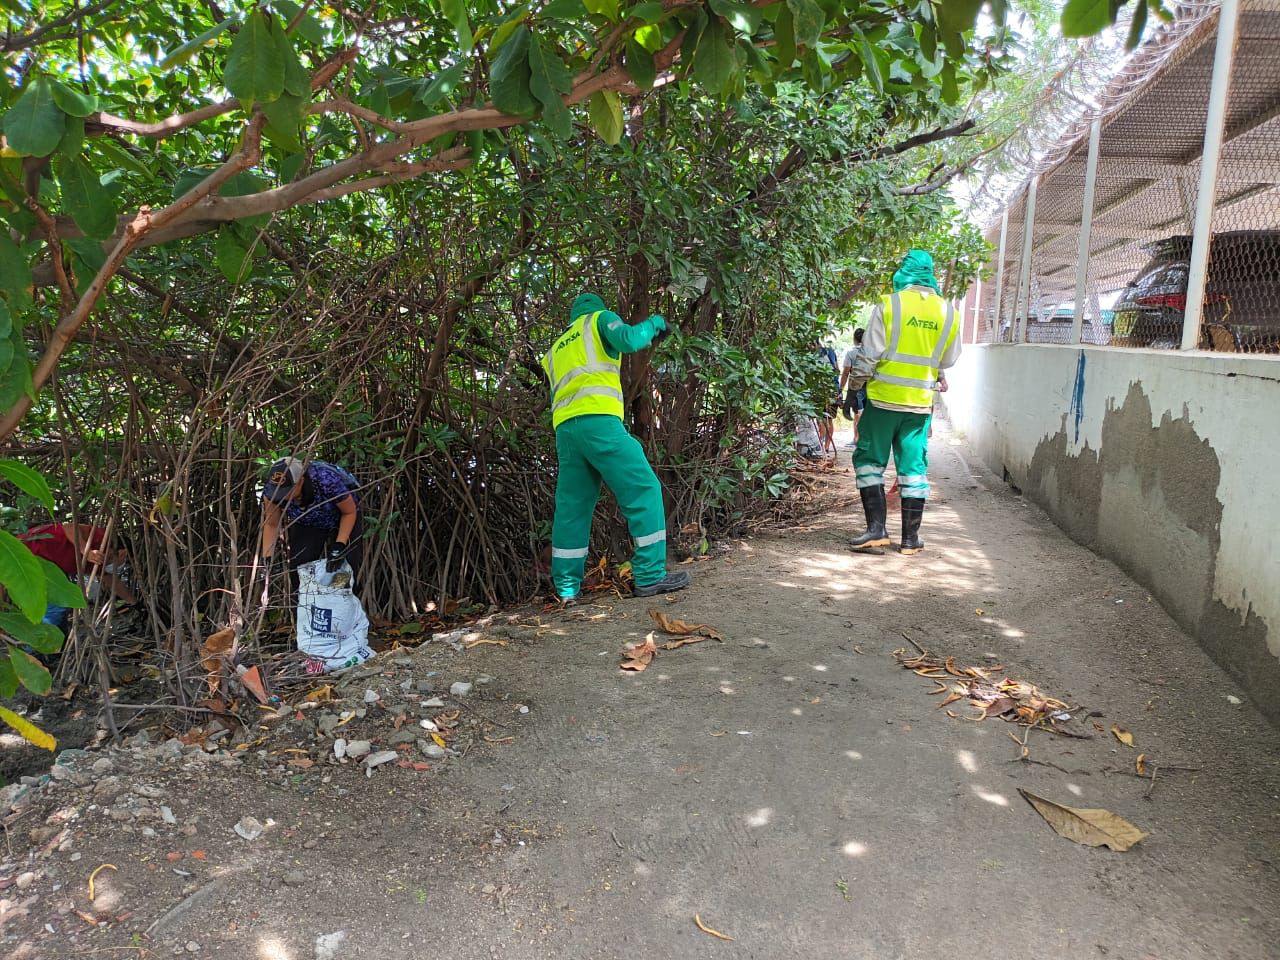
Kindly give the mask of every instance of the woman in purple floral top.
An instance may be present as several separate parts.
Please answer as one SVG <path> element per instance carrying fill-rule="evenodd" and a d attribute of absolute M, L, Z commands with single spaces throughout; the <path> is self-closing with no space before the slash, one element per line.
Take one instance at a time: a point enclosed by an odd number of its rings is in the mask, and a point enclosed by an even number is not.
<path fill-rule="evenodd" d="M 263 491 L 264 522 L 262 531 L 261 554 L 264 560 L 271 558 L 282 527 L 289 552 L 289 569 L 294 570 L 301 564 L 325 558 L 329 570 L 337 570 L 346 559 L 358 579 L 363 552 L 363 525 L 353 479 L 344 471 L 322 461 L 312 461 L 304 466 L 304 461 L 291 457 L 277 462 L 269 469 Z"/>

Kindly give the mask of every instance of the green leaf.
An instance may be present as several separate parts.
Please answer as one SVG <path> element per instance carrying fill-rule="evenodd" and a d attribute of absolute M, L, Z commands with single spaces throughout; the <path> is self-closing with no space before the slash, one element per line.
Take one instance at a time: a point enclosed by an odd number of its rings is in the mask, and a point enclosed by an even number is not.
<path fill-rule="evenodd" d="M 285 63 L 267 17 L 261 10 L 255 10 L 247 16 L 232 44 L 223 75 L 223 83 L 227 90 L 240 100 L 243 109 L 250 110 L 254 102 L 276 100 L 284 90 L 285 76 Z"/>
<path fill-rule="evenodd" d="M 725 19 L 735 30 L 748 37 L 753 35 L 759 27 L 763 18 L 763 11 L 759 7 L 731 0 L 710 0 L 710 7 L 717 14 Z"/>
<path fill-rule="evenodd" d="M 774 54 L 780 67 L 784 71 L 790 69 L 796 58 L 797 51 L 793 16 L 789 7 L 783 6 L 780 11 L 774 27 L 775 46 Z"/>
<path fill-rule="evenodd" d="M 876 50 L 867 37 L 862 35 L 860 41 L 860 56 L 862 60 L 865 74 L 877 94 L 884 94 L 884 78 L 879 60 L 876 55 Z"/>
<path fill-rule="evenodd" d="M 326 42 L 327 38 L 324 26 L 308 12 L 298 21 L 295 32 L 310 43 L 316 45 L 322 45 Z M 286 24 L 294 21 L 301 9 L 298 5 L 290 0 L 274 0 L 273 7 L 281 14 Z"/>
<path fill-rule="evenodd" d="M 4 586 L 17 607 L 31 622 L 38 622 L 43 618 L 47 603 L 47 590 L 44 575 L 34 555 L 22 542 L 6 531 L 0 530 L 0 585 Z"/>
<path fill-rule="evenodd" d="M 168 54 L 159 64 L 160 70 L 167 70 L 186 62 L 199 50 L 210 43 L 236 22 L 232 17 L 222 21 L 194 38 L 187 41 Z"/>
<path fill-rule="evenodd" d="M 53 497 L 47 483 L 41 474 L 27 466 L 14 460 L 5 459 L 0 461 L 0 476 L 19 489 L 38 500 L 51 513 L 55 510 Z"/>
<path fill-rule="evenodd" d="M 627 16 L 651 23 L 656 23 L 663 19 L 665 11 L 662 4 L 658 2 L 643 2 L 627 11 Z"/>
<path fill-rule="evenodd" d="M 959 102 L 959 88 L 955 76 L 954 65 L 948 61 L 942 72 L 941 94 L 945 103 L 953 106 Z"/>
<path fill-rule="evenodd" d="M 608 20 L 616 22 L 619 18 L 619 5 L 618 0 L 583 0 L 583 3 L 589 13 L 601 15 L 605 16 Z"/>
<path fill-rule="evenodd" d="M 284 64 L 284 92 L 300 98 L 309 99 L 311 94 L 310 75 L 302 65 L 290 37 L 277 25 L 272 23 L 272 32 L 280 58 Z"/>
<path fill-rule="evenodd" d="M 13 327 L 12 318 L 7 302 L 3 299 L 0 299 L 0 342 L 6 342 L 10 336 Z M 7 363 L 5 364 L 0 364 L 0 371 L 7 369 Z"/>
<path fill-rule="evenodd" d="M 625 46 L 624 57 L 625 67 L 632 81 L 642 90 L 648 90 L 652 88 L 656 78 L 656 70 L 653 55 L 633 40 L 628 40 Z"/>
<path fill-rule="evenodd" d="M 63 241 L 73 253 L 73 265 L 77 280 L 77 290 L 82 296 L 107 259 L 101 242 L 90 238 L 81 238 L 69 238 Z"/>
<path fill-rule="evenodd" d="M 49 155 L 55 150 L 65 131 L 66 116 L 54 102 L 51 82 L 41 74 L 28 84 L 22 95 L 4 117 L 2 125 L 9 147 L 18 154 L 43 157 Z"/>
<path fill-rule="evenodd" d="M 46 623 L 32 623 L 17 613 L 0 613 L 0 629 L 19 643 L 28 645 L 38 653 L 49 654 L 55 653 L 61 648 L 65 638 L 57 627 Z"/>
<path fill-rule="evenodd" d="M 290 183 L 294 181 L 302 169 L 307 160 L 306 153 L 294 153 L 284 158 L 281 162 L 279 168 L 279 178 L 281 183 Z"/>
<path fill-rule="evenodd" d="M 1148 5 L 1146 0 L 1138 0 L 1131 23 L 1125 46 L 1126 50 L 1133 50 L 1141 41 L 1148 17 Z"/>
<path fill-rule="evenodd" d="M 53 101 L 65 114 L 73 117 L 84 118 L 98 110 L 98 99 L 95 95 L 82 93 L 56 80 L 52 80 L 50 84 Z"/>
<path fill-rule="evenodd" d="M 474 39 L 468 18 L 466 0 L 440 0 L 441 9 L 445 16 L 455 28 L 462 51 L 467 54 L 473 49 Z"/>
<path fill-rule="evenodd" d="M 418 101 L 428 107 L 434 106 L 443 99 L 451 95 L 465 77 L 466 64 L 458 63 L 449 67 L 434 77 L 418 96 Z"/>
<path fill-rule="evenodd" d="M 1111 0 L 1068 0 L 1061 14 L 1061 27 L 1064 37 L 1085 37 L 1094 35 L 1115 22 L 1115 11 L 1118 7 L 1113 10 Z"/>
<path fill-rule="evenodd" d="M 529 3 L 525 3 L 506 16 L 494 31 L 488 47 L 490 58 L 511 35 L 520 24 L 526 20 L 530 12 Z"/>
<path fill-rule="evenodd" d="M 944 0 L 938 5 L 937 16 L 938 23 L 944 33 L 951 32 L 962 34 L 974 28 L 979 12 L 986 0 Z"/>
<path fill-rule="evenodd" d="M 99 152 L 117 168 L 127 170 L 148 180 L 153 180 L 155 175 L 146 164 L 136 157 L 127 149 L 108 137 L 97 137 L 92 142 L 92 147 Z"/>
<path fill-rule="evenodd" d="M 706 90 L 718 94 L 724 93 L 731 83 L 736 66 L 736 60 L 731 44 L 731 38 L 720 20 L 714 18 L 709 21 L 698 42 L 693 61 L 693 76 Z"/>
<path fill-rule="evenodd" d="M 550 0 L 552 1 L 538 11 L 538 20 L 560 20 L 577 21 L 583 18 L 586 12 L 582 0 Z"/>
<path fill-rule="evenodd" d="M 501 49 L 491 68 L 490 93 L 494 106 L 501 111 L 510 115 L 529 117 L 536 113 L 537 105 L 530 89 L 531 75 L 529 60 L 530 33 L 527 26 L 521 24 Z"/>
<path fill-rule="evenodd" d="M 635 29 L 634 40 L 640 47 L 653 53 L 658 52 L 664 46 L 661 28 L 654 25 L 646 25 Z"/>
<path fill-rule="evenodd" d="M 215 245 L 215 255 L 218 267 L 227 279 L 233 283 L 238 283 L 247 278 L 252 273 L 253 259 L 251 252 L 239 242 L 231 229 L 224 228 L 219 232 Z"/>
<path fill-rule="evenodd" d="M 0 659 L 0 699 L 11 699 L 15 695 L 19 685 L 17 676 L 7 658 Z"/>
<path fill-rule="evenodd" d="M 56 153 L 66 156 L 72 156 L 79 155 L 83 149 L 85 137 L 85 122 L 83 118 L 69 116 L 66 120 L 66 124 L 63 136 L 59 142 Z"/>
<path fill-rule="evenodd" d="M 7 375 L 15 355 L 15 346 L 10 338 L 0 339 L 0 380 L 3 380 Z"/>
<path fill-rule="evenodd" d="M 531 36 L 528 57 L 530 72 L 530 90 L 543 106 L 544 118 L 552 132 L 562 138 L 567 138 L 572 132 L 572 117 L 560 97 L 572 88 L 572 77 L 563 63 L 554 53 L 549 54 L 543 49 L 536 36 Z"/>
<path fill-rule="evenodd" d="M 82 609 L 88 604 L 80 586 L 68 578 L 66 574 L 55 564 L 45 558 L 37 558 L 39 564 L 45 577 L 48 603 L 74 609 Z"/>
<path fill-rule="evenodd" d="M 0 380 L 0 413 L 10 410 L 22 395 L 30 396 L 34 393 L 29 359 L 21 348 L 15 345 L 15 354 L 8 369 Z M 0 572 L 0 582 L 3 582 L 3 574 Z"/>
<path fill-rule="evenodd" d="M 104 241 L 115 232 L 117 224 L 117 214 L 110 195 L 103 188 L 98 174 L 80 157 L 67 157 L 59 156 L 55 164 L 55 170 L 62 193 L 64 208 L 87 236 Z"/>
<path fill-rule="evenodd" d="M 10 646 L 8 650 L 9 659 L 22 685 L 32 692 L 41 695 L 47 693 L 52 684 L 52 679 L 48 670 L 32 655 L 15 646 Z"/>
<path fill-rule="evenodd" d="M 31 303 L 32 272 L 26 256 L 22 253 L 10 237 L 7 230 L 0 230 L 0 288 L 7 292 L 10 303 L 20 311 Z"/>
<path fill-rule="evenodd" d="M 815 47 L 821 35 L 825 19 L 822 8 L 813 0 L 787 0 L 787 7 L 792 15 L 794 23 L 794 35 L 796 43 L 808 47 Z"/>
<path fill-rule="evenodd" d="M 593 126 L 602 140 L 611 146 L 619 142 L 624 131 L 624 124 L 621 99 L 615 91 L 602 90 L 594 93 L 589 101 L 589 115 Z"/>
<path fill-rule="evenodd" d="M 307 107 L 307 101 L 291 93 L 284 93 L 277 100 L 259 105 L 267 121 L 265 132 L 274 143 L 290 153 L 301 151 L 302 147 L 299 137 L 299 132 Z"/>

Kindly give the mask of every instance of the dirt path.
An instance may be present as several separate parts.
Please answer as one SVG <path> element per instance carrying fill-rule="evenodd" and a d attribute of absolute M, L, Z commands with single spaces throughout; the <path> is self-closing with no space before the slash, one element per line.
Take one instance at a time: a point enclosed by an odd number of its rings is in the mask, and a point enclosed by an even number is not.
<path fill-rule="evenodd" d="M 0 952 L 17 958 L 114 957 L 169 955 L 257 960 L 472 958 L 925 958 L 975 956 L 1151 960 L 1273 958 L 1280 933 L 1280 735 L 1248 705 L 1228 701 L 1239 692 L 1136 584 L 1062 535 L 1039 511 L 966 464 L 943 428 L 934 439 L 935 498 L 925 520 L 926 553 L 917 558 L 850 556 L 842 542 L 859 524 L 853 510 L 734 545 L 728 557 L 696 566 L 696 586 L 663 607 L 674 616 L 714 624 L 727 638 L 661 654 L 644 674 L 622 675 L 617 650 L 650 629 L 645 601 L 614 601 L 543 619 L 536 641 L 447 653 L 429 684 L 493 675 L 464 701 L 463 711 L 493 721 L 466 753 L 422 772 L 388 765 L 366 778 L 358 765 L 287 769 L 275 758 L 154 761 L 148 751 L 104 753 L 126 798 L 92 797 L 104 778 L 50 792 L 9 828 Z M 928 694 L 931 684 L 895 664 L 903 633 L 964 663 L 992 662 L 1089 712 L 1089 741 L 1030 734 L 1031 764 L 1020 762 L 1009 724 L 951 719 Z M 1079 846 L 1057 836 L 1016 793 L 1019 787 L 1074 806 L 1110 808 L 1151 834 L 1128 854 Z M 1160 772 L 1154 785 L 1128 774 L 1139 751 L 1151 762 L 1201 769 Z M 242 841 L 231 828 L 243 815 L 274 821 L 257 841 Z M 98 874 L 98 901 L 87 902 L 87 876 L 104 861 L 120 868 Z M 1107 732 L 1113 722 L 1134 733 L 1135 751 Z M 96 930 L 73 911 L 119 918 Z M 736 939 L 727 943 L 697 929 L 693 916 Z M 33 840 L 55 845 L 45 857 L 26 854 Z"/>

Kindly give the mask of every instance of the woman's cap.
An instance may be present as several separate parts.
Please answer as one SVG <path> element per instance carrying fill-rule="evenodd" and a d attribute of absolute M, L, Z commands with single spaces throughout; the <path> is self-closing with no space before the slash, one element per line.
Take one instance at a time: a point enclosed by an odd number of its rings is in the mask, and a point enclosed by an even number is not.
<path fill-rule="evenodd" d="M 267 500 L 277 504 L 285 501 L 304 474 L 304 463 L 297 458 L 289 457 L 276 462 L 268 469 L 262 495 Z"/>

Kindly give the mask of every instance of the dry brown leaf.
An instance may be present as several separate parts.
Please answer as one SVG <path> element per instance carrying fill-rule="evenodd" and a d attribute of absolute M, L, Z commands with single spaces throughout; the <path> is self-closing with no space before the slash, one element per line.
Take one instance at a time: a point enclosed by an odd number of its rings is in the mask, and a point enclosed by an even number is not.
<path fill-rule="evenodd" d="M 313 702 L 327 701 L 332 699 L 333 686 L 326 684 L 307 693 L 303 700 Z"/>
<path fill-rule="evenodd" d="M 679 635 L 699 635 L 723 642 L 723 636 L 713 628 L 706 624 L 698 623 L 690 623 L 686 621 L 670 617 L 656 608 L 649 608 L 648 613 L 663 632 Z"/>
<path fill-rule="evenodd" d="M 666 650 L 675 650 L 686 645 L 702 642 L 710 638 L 706 636 L 694 636 L 681 639 L 669 641 L 661 645 L 660 648 Z"/>
<path fill-rule="evenodd" d="M 211 695 L 217 692 L 219 686 L 222 662 L 223 658 L 232 650 L 235 640 L 235 634 L 233 628 L 227 628 L 210 635 L 205 641 L 201 649 L 202 665 L 208 676 L 209 691 Z"/>
<path fill-rule="evenodd" d="M 956 677 L 964 677 L 965 675 L 960 669 L 956 667 L 954 657 L 947 657 L 944 666 L 947 673 Z"/>
<path fill-rule="evenodd" d="M 1135 746 L 1133 735 L 1129 732 L 1118 726 L 1113 724 L 1111 728 L 1111 732 L 1119 742 L 1131 748 Z"/>
<path fill-rule="evenodd" d="M 652 661 L 657 651 L 654 635 L 651 631 L 643 642 L 628 644 L 623 648 L 623 661 L 620 669 L 640 672 L 647 668 Z"/>
<path fill-rule="evenodd" d="M 1145 760 L 1145 753 L 1140 753 L 1135 760 L 1135 771 L 1140 776 L 1145 776 L 1146 769 Z"/>
<path fill-rule="evenodd" d="M 939 709 L 947 705 L 964 698 L 961 694 L 951 691 L 945 699 L 941 701 L 935 709 Z"/>
<path fill-rule="evenodd" d="M 699 915 L 695 913 L 695 923 L 699 930 L 712 936 L 724 941 L 734 941 L 733 937 L 713 929 L 705 925 L 701 920 Z"/>
<path fill-rule="evenodd" d="M 1065 806 L 1030 793 L 1020 788 L 1019 792 L 1058 834 L 1074 842 L 1091 847 L 1106 846 L 1118 852 L 1125 852 L 1148 835 L 1128 821 L 1105 809 L 1084 809 Z"/>

